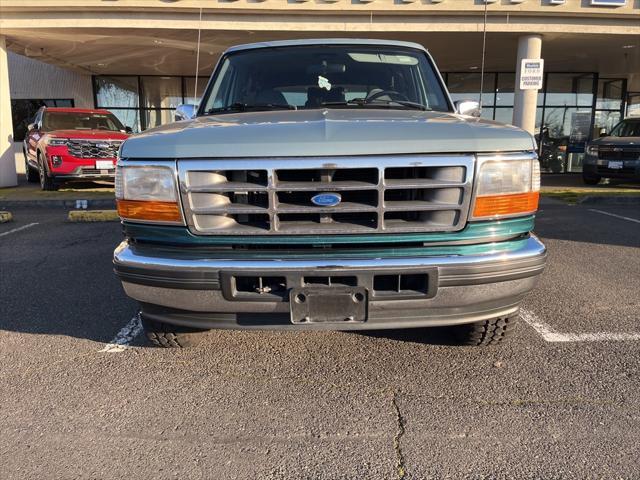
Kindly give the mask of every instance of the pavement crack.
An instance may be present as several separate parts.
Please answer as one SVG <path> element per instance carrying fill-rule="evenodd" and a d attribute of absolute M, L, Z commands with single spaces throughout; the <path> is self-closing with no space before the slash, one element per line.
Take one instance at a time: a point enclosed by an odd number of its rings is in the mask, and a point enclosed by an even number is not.
<path fill-rule="evenodd" d="M 396 466 L 397 478 L 400 480 L 404 479 L 406 474 L 406 469 L 404 456 L 401 447 L 400 443 L 405 431 L 405 421 L 400 411 L 397 401 L 397 392 L 394 390 L 392 397 L 392 404 L 395 414 L 397 429 L 393 439 L 394 450 L 396 455 Z"/>

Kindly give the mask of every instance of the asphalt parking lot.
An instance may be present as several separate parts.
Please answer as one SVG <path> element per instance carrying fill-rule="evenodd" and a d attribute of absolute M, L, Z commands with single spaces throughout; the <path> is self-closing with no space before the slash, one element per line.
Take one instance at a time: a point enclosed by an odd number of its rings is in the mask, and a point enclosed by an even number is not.
<path fill-rule="evenodd" d="M 549 265 L 537 290 L 527 298 L 518 332 L 501 346 L 486 348 L 448 346 L 445 333 L 435 330 L 367 333 L 315 332 L 305 333 L 214 331 L 195 349 L 167 350 L 148 347 L 135 324 L 136 305 L 125 296 L 111 270 L 111 253 L 121 238 L 119 223 L 70 224 L 63 209 L 14 209 L 15 222 L 0 225 L 0 478 L 378 479 L 477 478 L 640 478 L 640 209 L 636 206 L 570 206 L 550 200 L 543 203 L 536 229 L 549 248 Z"/>

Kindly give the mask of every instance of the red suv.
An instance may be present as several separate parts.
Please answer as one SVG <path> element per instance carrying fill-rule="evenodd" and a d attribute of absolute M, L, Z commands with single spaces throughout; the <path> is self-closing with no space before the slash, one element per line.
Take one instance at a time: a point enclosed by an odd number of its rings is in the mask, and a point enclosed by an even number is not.
<path fill-rule="evenodd" d="M 35 115 L 34 122 L 29 125 L 29 130 L 23 145 L 26 175 L 29 182 L 40 182 L 42 190 L 56 190 L 61 182 L 69 180 L 115 180 L 115 164 L 118 150 L 121 144 L 131 134 L 131 129 L 124 126 L 110 111 L 98 109 L 54 108 L 41 107 Z"/>

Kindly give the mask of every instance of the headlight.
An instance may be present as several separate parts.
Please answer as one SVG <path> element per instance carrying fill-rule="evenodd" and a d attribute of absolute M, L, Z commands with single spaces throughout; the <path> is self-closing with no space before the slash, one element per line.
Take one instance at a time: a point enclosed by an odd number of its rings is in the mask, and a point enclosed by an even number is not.
<path fill-rule="evenodd" d="M 594 156 L 598 156 L 599 150 L 597 145 L 588 145 L 586 148 L 586 153 L 589 155 Z"/>
<path fill-rule="evenodd" d="M 169 166 L 140 166 L 118 165 L 116 171 L 115 194 L 120 218 L 128 220 L 141 220 L 151 222 L 174 223 L 183 224 L 182 215 L 179 207 L 176 184 L 173 169 Z"/>
<path fill-rule="evenodd" d="M 48 138 L 46 142 L 48 144 L 46 145 L 55 146 L 63 146 L 67 144 L 69 140 L 65 138 Z"/>
<path fill-rule="evenodd" d="M 478 168 L 475 199 L 472 216 L 473 219 L 483 219 L 532 214 L 537 210 L 539 197 L 540 183 L 540 168 L 538 159 L 530 156 L 517 158 L 480 156 L 478 160 Z"/>

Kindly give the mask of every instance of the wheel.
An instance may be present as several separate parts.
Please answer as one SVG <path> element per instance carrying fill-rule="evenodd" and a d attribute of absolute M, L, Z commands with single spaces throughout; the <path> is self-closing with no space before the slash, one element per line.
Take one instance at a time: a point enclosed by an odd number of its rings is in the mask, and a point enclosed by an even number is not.
<path fill-rule="evenodd" d="M 480 346 L 485 346 L 497 344 L 512 333 L 517 323 L 518 315 L 507 317 L 500 317 L 479 322 L 457 326 L 453 327 L 457 342 L 463 345 Z"/>
<path fill-rule="evenodd" d="M 25 158 L 25 172 L 27 180 L 30 183 L 37 183 L 39 180 L 39 176 L 38 172 L 33 169 L 29 164 L 27 158 L 26 153 L 24 154 Z"/>
<path fill-rule="evenodd" d="M 147 338 L 155 346 L 167 348 L 184 348 L 196 346 L 202 338 L 207 330 L 192 329 L 159 322 L 141 316 L 142 324 Z"/>
<path fill-rule="evenodd" d="M 38 172 L 40 185 L 42 190 L 47 191 L 54 191 L 58 189 L 58 185 L 54 181 L 52 177 L 48 175 L 45 168 L 44 163 L 39 153 L 38 155 Z"/>
<path fill-rule="evenodd" d="M 583 182 L 588 185 L 596 185 L 600 182 L 602 177 L 598 176 L 592 176 L 583 174 Z"/>

